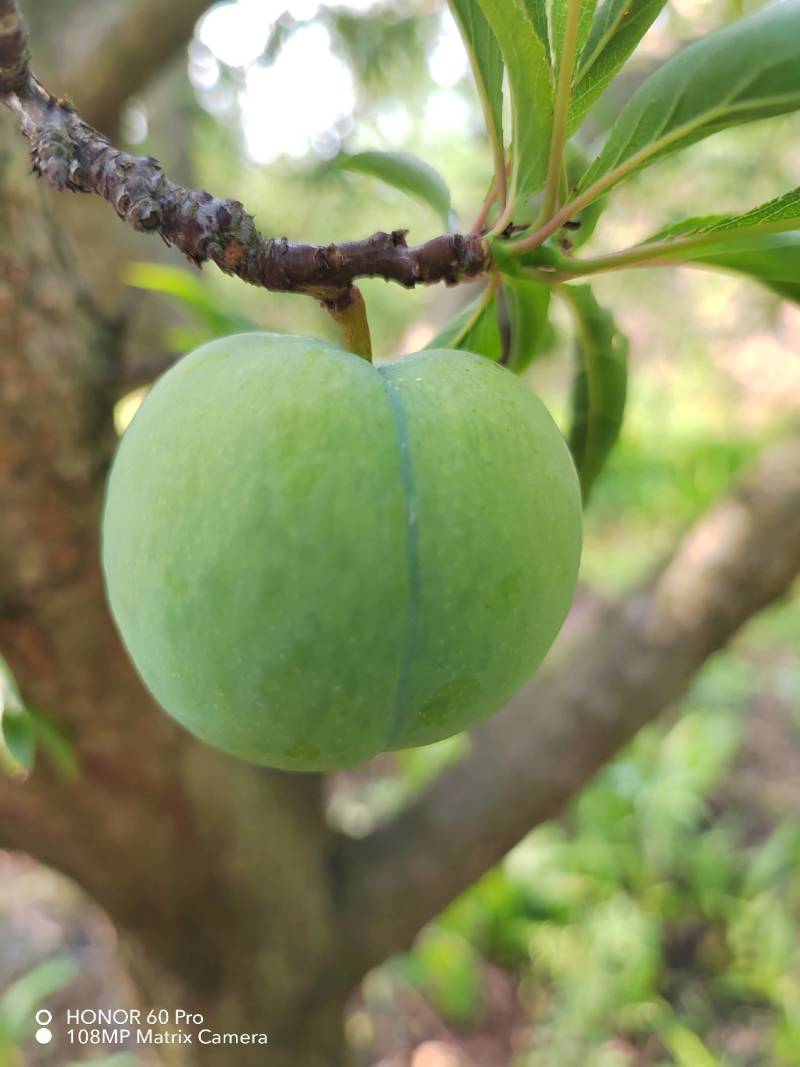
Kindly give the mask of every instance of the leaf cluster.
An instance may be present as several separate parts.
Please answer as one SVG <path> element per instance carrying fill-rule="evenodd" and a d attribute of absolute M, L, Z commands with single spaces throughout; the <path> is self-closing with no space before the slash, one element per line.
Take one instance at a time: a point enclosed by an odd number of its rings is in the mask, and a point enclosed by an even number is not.
<path fill-rule="evenodd" d="M 490 245 L 496 272 L 483 292 L 430 343 L 476 351 L 521 373 L 548 347 L 553 292 L 565 301 L 575 322 L 575 371 L 572 424 L 569 436 L 586 499 L 622 427 L 626 389 L 626 344 L 610 313 L 600 307 L 586 284 L 573 285 L 573 278 L 642 265 L 691 264 L 745 274 L 787 300 L 800 301 L 800 189 L 796 189 L 741 214 L 677 220 L 638 245 L 593 260 L 576 254 L 590 237 L 610 193 L 635 173 L 723 129 L 800 109 L 800 0 L 779 0 L 680 49 L 638 87 L 622 109 L 595 158 L 588 160 L 579 146 L 581 124 L 663 10 L 666 0 L 450 0 L 450 7 L 464 39 L 483 110 L 495 177 L 478 221 Z M 425 163 L 403 154 L 368 152 L 343 160 L 344 166 L 390 183 L 428 204 L 449 228 L 455 223 L 445 181 Z"/>

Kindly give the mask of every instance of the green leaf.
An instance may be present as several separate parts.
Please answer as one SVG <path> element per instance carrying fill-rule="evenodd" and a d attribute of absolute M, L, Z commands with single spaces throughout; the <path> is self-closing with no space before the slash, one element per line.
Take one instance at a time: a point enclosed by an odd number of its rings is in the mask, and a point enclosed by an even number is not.
<path fill-rule="evenodd" d="M 591 106 L 613 79 L 662 10 L 667 0 L 603 0 L 596 14 L 580 57 L 574 82 L 569 129 L 575 129 Z"/>
<path fill-rule="evenodd" d="M 757 227 L 760 232 L 779 232 L 784 229 L 800 228 L 800 186 L 745 213 L 706 223 L 699 232 L 706 234 L 715 234 L 739 232 Z"/>
<path fill-rule="evenodd" d="M 454 317 L 425 347 L 429 349 L 450 348 L 473 352 L 495 361 L 502 357 L 502 346 L 495 295 L 485 291 Z"/>
<path fill-rule="evenodd" d="M 677 1067 L 723 1067 L 722 1063 L 717 1057 L 713 1055 L 697 1034 L 676 1021 L 663 1029 L 661 1038 L 675 1059 Z"/>
<path fill-rule="evenodd" d="M 65 781 L 76 781 L 80 776 L 80 769 L 73 744 L 57 726 L 37 709 L 29 706 L 27 711 L 35 731 L 35 737 L 37 745 L 47 756 L 54 767 L 57 774 Z"/>
<path fill-rule="evenodd" d="M 745 274 L 787 299 L 800 303 L 800 227 L 800 189 L 796 189 L 741 215 L 717 215 L 687 219 L 671 225 L 654 234 L 640 246 L 643 251 L 650 245 L 659 245 L 653 252 L 664 258 L 675 255 L 676 260 L 697 263 Z M 674 250 L 669 247 L 674 241 Z"/>
<path fill-rule="evenodd" d="M 176 353 L 184 353 L 189 352 L 217 336 L 219 334 L 209 332 L 208 328 L 186 326 L 172 324 L 164 327 L 162 335 L 165 346 L 168 351 Z"/>
<path fill-rule="evenodd" d="M 338 161 L 338 166 L 342 169 L 376 178 L 416 199 L 434 210 L 446 228 L 451 229 L 452 218 L 450 192 L 443 178 L 432 166 L 412 154 L 399 152 L 366 151 L 344 156 Z"/>
<path fill-rule="evenodd" d="M 699 237 L 718 238 L 726 240 L 746 236 L 748 230 L 763 233 L 775 233 L 800 228 L 800 188 L 797 188 L 749 211 L 739 215 L 715 215 L 685 220 L 669 227 L 648 239 L 647 243 L 657 240 L 661 241 L 673 237 Z"/>
<path fill-rule="evenodd" d="M 567 285 L 560 290 L 570 304 L 576 319 L 576 336 L 575 349 L 576 369 L 573 383 L 572 420 L 569 443 L 578 472 L 585 504 L 592 488 L 618 438 L 623 419 L 627 392 L 627 339 L 619 330 L 610 312 L 599 305 L 589 285 Z"/>
<path fill-rule="evenodd" d="M 30 772 L 34 764 L 36 741 L 36 731 L 7 662 L 0 655 L 0 762 L 13 773 L 22 770 Z"/>
<path fill-rule="evenodd" d="M 24 709 L 24 705 L 19 688 L 8 664 L 0 654 L 0 715 L 7 713 L 18 713 Z"/>
<path fill-rule="evenodd" d="M 732 217 L 724 214 L 716 214 L 705 216 L 696 216 L 681 220 L 670 224 L 648 237 L 642 244 L 647 244 L 675 237 L 680 237 L 701 231 L 704 227 L 712 225 Z"/>
<path fill-rule="evenodd" d="M 591 190 L 599 194 L 655 160 L 731 126 L 788 112 L 800 107 L 800 0 L 785 0 L 689 45 L 669 60 L 634 93 L 615 124 L 603 149 L 581 181 L 580 191 Z"/>
<path fill-rule="evenodd" d="M 417 981 L 427 998 L 446 1019 L 464 1023 L 474 1020 L 481 996 L 481 975 L 480 958 L 477 952 L 467 939 L 440 926 L 430 926 L 424 932 L 415 946 L 414 961 L 418 969 Z"/>
<path fill-rule="evenodd" d="M 503 74 L 503 61 L 499 46 L 490 26 L 476 0 L 450 0 L 450 6 L 465 43 L 483 110 L 488 135 L 498 159 L 503 158 L 503 96 L 502 92 Z"/>
<path fill-rule="evenodd" d="M 516 208 L 515 221 L 519 216 L 519 211 L 542 185 L 546 174 L 552 126 L 553 93 L 550 68 L 544 46 L 537 33 L 530 13 L 522 0 L 478 0 L 496 36 L 506 65 L 511 98 L 512 128 L 512 164 L 510 188 L 510 204 Z"/>
<path fill-rule="evenodd" d="M 2 732 L 1 744 L 5 749 L 6 760 L 10 765 L 12 771 L 23 770 L 30 773 L 34 766 L 36 751 L 36 728 L 26 710 L 19 714 L 5 714 L 0 725 Z"/>
<path fill-rule="evenodd" d="M 207 332 L 203 340 L 261 328 L 245 316 L 232 309 L 225 308 L 218 295 L 202 280 L 202 276 L 183 268 L 149 262 L 130 262 L 123 271 L 123 279 L 127 285 L 168 296 L 189 310 L 206 327 Z"/>
<path fill-rule="evenodd" d="M 548 318 L 551 291 L 550 287 L 520 278 L 504 278 L 503 285 L 510 335 L 507 366 L 516 373 L 522 373 L 541 351 L 548 336 Z"/>
<path fill-rule="evenodd" d="M 23 700 L 16 682 L 6 661 L 0 655 L 0 763 L 13 774 L 23 770 L 30 773 L 33 768 L 38 747 L 42 748 L 50 758 L 61 777 L 73 781 L 79 774 L 77 760 L 71 744 L 58 728 L 37 710 L 26 704 Z"/>
<path fill-rule="evenodd" d="M 31 1025 L 35 1011 L 41 1002 L 73 980 L 79 972 L 76 964 L 67 957 L 54 957 L 38 965 L 10 985 L 0 997 L 0 1018 L 8 1029 L 19 1039 L 24 1038 Z"/>
<path fill-rule="evenodd" d="M 800 304 L 800 232 L 791 232 L 740 239 L 717 246 L 706 247 L 687 254 L 684 258 L 717 269 L 728 270 L 746 275 L 787 300 Z"/>
<path fill-rule="evenodd" d="M 536 33 L 543 45 L 548 64 L 552 64 L 548 9 L 549 0 L 525 0 L 525 4 Z"/>

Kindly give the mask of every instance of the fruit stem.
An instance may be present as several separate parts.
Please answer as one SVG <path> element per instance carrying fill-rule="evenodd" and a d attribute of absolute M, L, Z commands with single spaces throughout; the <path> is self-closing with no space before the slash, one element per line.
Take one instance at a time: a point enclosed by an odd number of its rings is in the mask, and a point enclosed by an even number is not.
<path fill-rule="evenodd" d="M 356 286 L 351 286 L 343 297 L 323 304 L 339 326 L 343 345 L 351 352 L 372 363 L 372 345 L 365 301 L 361 292 Z"/>

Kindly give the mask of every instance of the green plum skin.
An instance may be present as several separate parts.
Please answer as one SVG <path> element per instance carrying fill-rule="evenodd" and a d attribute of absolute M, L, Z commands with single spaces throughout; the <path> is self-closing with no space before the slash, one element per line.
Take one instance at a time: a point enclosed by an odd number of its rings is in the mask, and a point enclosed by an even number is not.
<path fill-rule="evenodd" d="M 249 332 L 211 342 L 182 359 L 152 388 L 120 443 L 108 483 L 103 525 L 103 566 L 111 611 L 134 664 L 158 703 L 197 737 L 246 761 L 307 772 L 355 765 L 381 751 L 429 743 L 463 730 L 504 704 L 540 664 L 566 616 L 575 588 L 581 548 L 581 502 L 577 476 L 563 438 L 539 399 L 511 373 L 481 356 L 432 349 L 377 367 L 321 340 Z"/>

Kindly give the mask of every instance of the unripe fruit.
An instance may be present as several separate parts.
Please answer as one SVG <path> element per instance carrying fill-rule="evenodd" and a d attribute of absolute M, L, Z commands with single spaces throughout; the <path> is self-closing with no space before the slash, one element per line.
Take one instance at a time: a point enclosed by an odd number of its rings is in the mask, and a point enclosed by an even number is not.
<path fill-rule="evenodd" d="M 145 683 L 167 711 L 198 737 L 246 760 L 287 769 L 316 770 L 352 765 L 383 750 L 423 744 L 452 735 L 501 706 L 537 667 L 562 624 L 574 591 L 582 536 L 578 481 L 564 440 L 541 403 L 511 373 L 482 357 L 453 351 L 425 351 L 379 368 L 320 340 L 251 333 L 214 341 L 183 359 L 154 386 L 122 440 L 109 481 L 104 519 L 103 561 L 111 609 L 128 650 Z"/>

